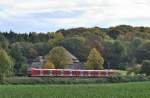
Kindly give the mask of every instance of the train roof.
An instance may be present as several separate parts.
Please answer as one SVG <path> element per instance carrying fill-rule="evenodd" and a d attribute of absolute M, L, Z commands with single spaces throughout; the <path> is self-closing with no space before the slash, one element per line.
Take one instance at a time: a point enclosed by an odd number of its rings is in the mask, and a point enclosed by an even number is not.
<path fill-rule="evenodd" d="M 73 69 L 41 69 L 33 68 L 31 69 L 40 70 L 57 70 L 70 71 L 116 71 L 111 69 L 99 70 L 85 70 Z"/>

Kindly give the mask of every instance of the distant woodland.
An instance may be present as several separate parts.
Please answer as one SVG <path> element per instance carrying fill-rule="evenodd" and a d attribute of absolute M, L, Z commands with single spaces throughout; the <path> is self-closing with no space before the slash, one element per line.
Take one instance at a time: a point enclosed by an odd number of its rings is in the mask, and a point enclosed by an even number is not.
<path fill-rule="evenodd" d="M 64 30 L 66 29 L 61 29 L 55 32 L 46 32 L 48 33 L 40 32 L 29 32 L 25 33 L 13 32 L 12 30 L 9 32 L 0 32 L 0 47 L 5 50 L 7 54 L 11 56 L 14 62 L 14 71 L 15 73 L 19 72 L 25 72 L 27 67 L 29 66 L 28 61 L 29 59 L 33 59 L 37 57 L 38 56 L 46 56 L 50 51 L 52 49 L 55 47 L 60 46 L 64 47 L 65 49 L 78 58 L 80 62 L 86 62 L 89 54 L 90 50 L 94 48 L 100 53 L 104 60 L 104 65 L 103 63 L 104 68 L 109 69 L 119 69 L 124 70 L 137 64 L 142 64 L 145 62 L 149 62 L 150 58 L 150 27 L 134 27 L 127 25 L 119 25 L 119 26 L 107 28 L 94 27 L 92 28 L 75 28 Z"/>

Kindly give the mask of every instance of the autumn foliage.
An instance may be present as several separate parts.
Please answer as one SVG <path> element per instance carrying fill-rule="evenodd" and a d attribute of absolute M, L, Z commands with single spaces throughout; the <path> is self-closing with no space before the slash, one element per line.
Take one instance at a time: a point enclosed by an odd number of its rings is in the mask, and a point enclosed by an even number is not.
<path fill-rule="evenodd" d="M 43 66 L 44 69 L 55 69 L 55 67 L 53 63 L 49 61 L 46 61 L 46 62 Z"/>
<path fill-rule="evenodd" d="M 103 69 L 104 60 L 100 53 L 94 48 L 90 51 L 88 58 L 87 59 L 86 65 L 87 69 L 95 69 L 93 70 Z"/>

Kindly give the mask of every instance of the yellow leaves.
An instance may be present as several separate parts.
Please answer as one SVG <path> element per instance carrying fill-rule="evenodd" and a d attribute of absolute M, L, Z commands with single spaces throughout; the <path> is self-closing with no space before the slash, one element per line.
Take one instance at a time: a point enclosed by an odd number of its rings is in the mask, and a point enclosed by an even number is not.
<path fill-rule="evenodd" d="M 103 69 L 103 66 L 104 60 L 100 53 L 94 48 L 90 51 L 88 58 L 87 59 L 86 65 L 87 69 Z"/>
<path fill-rule="evenodd" d="M 55 69 L 55 67 L 53 63 L 49 61 L 46 61 L 46 62 L 43 66 L 44 69 Z"/>
<path fill-rule="evenodd" d="M 72 59 L 68 54 L 66 49 L 62 47 L 56 47 L 52 49 L 49 53 L 46 58 L 47 58 L 47 60 L 52 62 L 55 66 L 56 70 L 58 68 L 64 68 L 66 65 L 71 64 L 73 63 Z"/>

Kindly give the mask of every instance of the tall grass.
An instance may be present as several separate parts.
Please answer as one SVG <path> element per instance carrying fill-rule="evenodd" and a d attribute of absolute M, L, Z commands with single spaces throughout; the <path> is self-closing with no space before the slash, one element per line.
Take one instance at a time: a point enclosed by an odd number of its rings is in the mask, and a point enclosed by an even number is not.
<path fill-rule="evenodd" d="M 129 83 L 111 84 L 91 84 L 87 85 L 83 84 L 73 85 L 0 85 L 0 98 L 150 98 L 150 82 L 137 82 L 135 83 Z"/>

